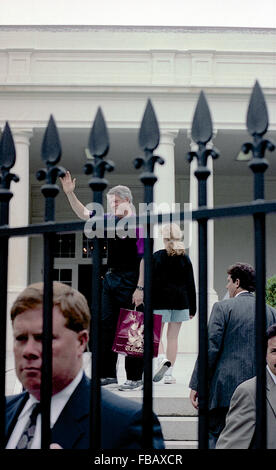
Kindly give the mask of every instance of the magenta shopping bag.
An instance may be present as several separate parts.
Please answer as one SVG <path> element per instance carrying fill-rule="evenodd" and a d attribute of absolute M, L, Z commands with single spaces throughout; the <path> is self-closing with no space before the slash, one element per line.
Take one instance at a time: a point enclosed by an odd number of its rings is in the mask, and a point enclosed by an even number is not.
<path fill-rule="evenodd" d="M 119 316 L 112 350 L 115 352 L 126 355 L 136 356 L 143 356 L 144 348 L 144 313 L 139 311 L 121 308 Z M 161 315 L 153 314 L 153 356 L 158 357 L 158 349 L 160 340 L 162 317 Z"/>

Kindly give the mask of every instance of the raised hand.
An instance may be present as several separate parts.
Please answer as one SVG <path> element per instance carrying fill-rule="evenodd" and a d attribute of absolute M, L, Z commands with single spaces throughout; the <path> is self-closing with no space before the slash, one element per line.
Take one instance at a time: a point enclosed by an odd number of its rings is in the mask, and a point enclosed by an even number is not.
<path fill-rule="evenodd" d="M 63 190 L 65 194 L 73 193 L 75 189 L 76 178 L 73 178 L 73 180 L 69 171 L 66 171 L 66 173 L 64 177 L 61 177 L 59 178 L 61 182 Z"/>

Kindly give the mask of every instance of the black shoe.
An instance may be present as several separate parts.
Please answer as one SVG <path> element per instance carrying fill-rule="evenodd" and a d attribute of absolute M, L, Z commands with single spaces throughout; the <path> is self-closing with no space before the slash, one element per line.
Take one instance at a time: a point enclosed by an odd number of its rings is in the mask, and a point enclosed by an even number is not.
<path fill-rule="evenodd" d="M 113 384 L 117 384 L 118 383 L 117 378 L 113 378 L 107 377 L 106 378 L 102 378 L 100 379 L 101 385 L 102 386 Z"/>

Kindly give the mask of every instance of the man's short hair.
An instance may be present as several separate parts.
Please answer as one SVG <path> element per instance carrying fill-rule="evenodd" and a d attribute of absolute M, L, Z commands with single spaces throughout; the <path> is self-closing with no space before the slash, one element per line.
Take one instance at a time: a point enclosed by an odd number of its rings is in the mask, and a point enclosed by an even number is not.
<path fill-rule="evenodd" d="M 271 340 L 271 338 L 276 336 L 276 323 L 272 324 L 269 328 L 268 326 L 266 333 L 267 343 L 270 338 Z"/>
<path fill-rule="evenodd" d="M 131 204 L 133 200 L 132 194 L 130 190 L 127 186 L 119 185 L 118 185 L 112 188 L 107 192 L 107 196 L 114 195 L 116 195 L 125 200 L 126 199 L 128 199 Z"/>
<path fill-rule="evenodd" d="M 89 329 L 90 323 L 90 311 L 85 297 L 77 290 L 65 284 L 55 281 L 53 283 L 53 306 L 57 306 L 66 320 L 65 326 L 69 329 L 78 332 L 84 329 Z M 18 296 L 14 302 L 11 309 L 11 319 L 13 323 L 16 316 L 28 310 L 43 306 L 43 290 L 44 286 L 43 282 L 32 284 L 25 288 Z"/>
<path fill-rule="evenodd" d="M 228 268 L 227 272 L 231 277 L 234 283 L 238 278 L 240 281 L 240 286 L 241 288 L 249 291 L 250 292 L 254 292 L 255 290 L 255 272 L 254 268 L 250 265 L 246 263 L 235 263 Z"/>

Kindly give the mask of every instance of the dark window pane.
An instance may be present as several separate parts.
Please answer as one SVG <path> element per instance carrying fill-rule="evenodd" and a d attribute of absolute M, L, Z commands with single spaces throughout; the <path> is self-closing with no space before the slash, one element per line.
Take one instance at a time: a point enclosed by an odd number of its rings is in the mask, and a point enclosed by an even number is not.
<path fill-rule="evenodd" d="M 76 235 L 74 234 L 56 234 L 54 244 L 54 257 L 57 258 L 74 258 L 75 256 Z"/>
<path fill-rule="evenodd" d="M 60 281 L 62 282 L 66 281 L 70 281 L 71 283 L 72 279 L 72 270 L 70 269 L 61 269 L 60 272 Z"/>
<path fill-rule="evenodd" d="M 92 254 L 93 246 L 93 239 L 88 239 L 83 233 L 82 238 L 82 258 L 90 258 Z M 107 245 L 105 240 L 104 239 L 100 239 L 100 244 L 102 252 L 102 258 L 106 258 L 107 256 Z"/>
<path fill-rule="evenodd" d="M 87 238 L 84 233 L 83 235 L 82 233 L 82 257 L 85 258 L 90 258 L 91 256 L 92 244 L 92 240 Z"/>
<path fill-rule="evenodd" d="M 72 286 L 72 269 L 54 269 L 53 272 L 53 280 L 61 282 L 70 286 Z"/>

